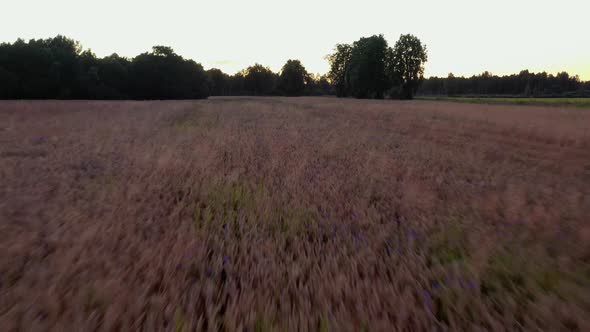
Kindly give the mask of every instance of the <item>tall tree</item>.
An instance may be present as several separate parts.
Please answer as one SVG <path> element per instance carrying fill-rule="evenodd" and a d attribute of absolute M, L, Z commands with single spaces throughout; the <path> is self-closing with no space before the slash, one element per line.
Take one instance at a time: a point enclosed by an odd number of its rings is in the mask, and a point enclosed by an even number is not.
<path fill-rule="evenodd" d="M 259 64 L 254 65 L 249 67 L 245 70 L 244 77 L 244 87 L 247 92 L 252 95 L 269 95 L 274 93 L 276 85 L 277 75 L 268 68 L 264 66 Z"/>
<path fill-rule="evenodd" d="M 386 57 L 388 48 L 388 44 L 383 35 L 375 35 L 370 37 L 362 38 L 353 44 L 350 58 L 350 62 L 347 74 L 350 93 L 357 98 L 383 98 L 384 93 L 388 86 L 388 79 L 385 72 L 386 66 Z"/>
<path fill-rule="evenodd" d="M 407 99 L 412 99 L 423 79 L 424 64 L 428 60 L 426 48 L 417 37 L 410 34 L 401 35 L 390 54 L 389 66 L 388 71 L 392 79 L 400 88 L 400 98 Z"/>
<path fill-rule="evenodd" d="M 281 92 L 282 93 L 287 96 L 299 96 L 303 95 L 309 75 L 304 67 L 299 60 L 288 60 L 282 68 L 281 73 L 279 79 L 278 87 Z"/>
<path fill-rule="evenodd" d="M 347 44 L 337 44 L 333 54 L 330 54 L 327 58 L 330 63 L 330 69 L 329 76 L 331 83 L 335 86 L 337 96 L 341 97 L 352 96 L 359 98 L 383 98 L 386 92 L 391 86 L 396 68 L 393 59 L 394 50 L 389 47 L 383 35 L 372 35 L 374 36 L 360 38 L 351 45 Z"/>
<path fill-rule="evenodd" d="M 140 99 L 196 99 L 205 98 L 209 95 L 207 77 L 203 67 L 192 60 L 186 60 L 175 53 L 170 47 L 160 46 L 154 46 L 152 52 L 138 55 L 131 63 L 129 75 L 132 88 L 131 92 L 134 97 Z"/>
<path fill-rule="evenodd" d="M 229 76 L 221 71 L 222 70 L 215 68 L 207 70 L 208 82 L 209 86 L 209 90 L 212 96 L 221 96 L 229 94 Z"/>
<path fill-rule="evenodd" d="M 131 98 L 129 70 L 131 65 L 131 61 L 115 53 L 99 60 L 99 71 L 98 75 L 102 85 L 102 92 L 101 94 L 103 98 L 112 99 L 118 99 Z"/>
<path fill-rule="evenodd" d="M 345 97 L 349 95 L 347 77 L 350 65 L 350 60 L 353 48 L 351 44 L 337 44 L 333 53 L 326 57 L 330 64 L 330 69 L 328 76 L 331 82 L 335 86 L 337 97 Z"/>

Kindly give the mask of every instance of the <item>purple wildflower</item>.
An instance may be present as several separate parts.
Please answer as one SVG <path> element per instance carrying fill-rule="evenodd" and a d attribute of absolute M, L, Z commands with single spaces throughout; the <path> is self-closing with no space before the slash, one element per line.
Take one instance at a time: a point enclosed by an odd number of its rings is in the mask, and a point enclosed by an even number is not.
<path fill-rule="evenodd" d="M 48 137 L 41 136 L 36 138 L 32 140 L 33 145 L 38 145 L 46 143 L 48 141 L 47 138 Z"/>
<path fill-rule="evenodd" d="M 429 292 L 427 291 L 425 291 L 423 292 L 426 299 L 426 301 L 429 311 L 432 312 L 433 310 L 433 303 L 432 298 Z"/>

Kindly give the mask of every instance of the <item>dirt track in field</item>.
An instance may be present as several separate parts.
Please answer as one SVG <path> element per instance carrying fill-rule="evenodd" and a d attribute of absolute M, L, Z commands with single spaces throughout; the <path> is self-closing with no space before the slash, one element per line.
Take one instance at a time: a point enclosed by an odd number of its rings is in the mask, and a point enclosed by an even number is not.
<path fill-rule="evenodd" d="M 0 331 L 67 330 L 354 331 L 431 330 L 590 330 L 590 111 L 578 108 L 492 105 L 420 101 L 365 101 L 330 98 L 215 98 L 205 101 L 119 102 L 53 101 L 0 101 Z"/>

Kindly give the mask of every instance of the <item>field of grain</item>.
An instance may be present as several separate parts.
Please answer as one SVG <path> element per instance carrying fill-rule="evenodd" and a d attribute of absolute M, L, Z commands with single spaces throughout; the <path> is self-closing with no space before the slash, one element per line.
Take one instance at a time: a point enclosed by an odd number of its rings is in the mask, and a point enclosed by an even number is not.
<path fill-rule="evenodd" d="M 215 98 L 205 101 L 135 102 L 65 101 L 0 101 L 0 331 L 175 330 L 239 331 L 546 330 L 590 331 L 590 112 L 578 108 L 468 104 L 430 101 L 365 101 L 330 98 Z"/>

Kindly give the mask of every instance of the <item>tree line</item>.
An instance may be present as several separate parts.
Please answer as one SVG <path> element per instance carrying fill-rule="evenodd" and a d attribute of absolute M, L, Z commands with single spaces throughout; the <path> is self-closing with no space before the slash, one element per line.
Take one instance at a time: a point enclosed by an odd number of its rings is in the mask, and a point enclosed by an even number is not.
<path fill-rule="evenodd" d="M 0 43 L 0 99 L 199 99 L 217 95 L 283 95 L 292 96 L 334 94 L 327 77 L 308 73 L 299 60 L 288 60 L 280 73 L 275 73 L 267 67 L 257 64 L 249 67 L 234 75 L 228 75 L 217 69 L 204 70 L 202 65 L 175 53 L 172 48 L 165 46 L 154 46 L 150 52 L 143 53 L 131 59 L 114 54 L 101 58 L 97 57 L 91 50 L 84 50 L 78 41 L 62 36 L 46 39 L 32 39 L 27 42 L 21 39 L 13 43 Z"/>
<path fill-rule="evenodd" d="M 424 78 L 424 65 L 428 58 L 426 47 L 417 37 L 408 34 L 400 36 L 392 48 L 381 34 L 364 37 L 350 44 L 337 44 L 333 53 L 326 57 L 330 65 L 329 73 L 322 75 L 309 73 L 299 60 L 288 60 L 278 73 L 260 64 L 255 64 L 233 75 L 229 75 L 218 69 L 205 70 L 201 64 L 176 54 L 172 48 L 165 46 L 154 46 L 151 51 L 140 54 L 132 58 L 122 57 L 116 54 L 100 58 L 90 50 L 84 50 L 78 41 L 62 36 L 45 39 L 18 40 L 13 43 L 0 43 L 0 99 L 200 99 L 212 96 L 249 95 L 259 96 L 272 95 L 292 96 L 315 95 L 336 95 L 340 97 L 371 98 L 392 98 L 411 99 L 415 95 L 507 95 L 530 96 L 590 96 L 590 82 L 583 82 L 577 77 L 564 72 L 555 75 L 522 71 L 518 74 L 497 77 L 487 72 L 467 78 L 453 76 Z"/>
<path fill-rule="evenodd" d="M 288 60 L 279 73 L 275 73 L 269 68 L 257 63 L 233 75 L 229 75 L 218 69 L 211 69 L 207 71 L 209 84 L 211 95 L 216 96 L 238 96 L 242 95 L 259 96 L 305 96 L 333 95 L 334 91 L 327 75 L 312 74 L 308 72 L 299 60 Z"/>
<path fill-rule="evenodd" d="M 555 75 L 549 74 L 545 72 L 537 73 L 533 73 L 523 69 L 519 74 L 515 74 L 502 76 L 493 75 L 487 71 L 479 75 L 474 75 L 470 77 L 456 77 L 451 73 L 446 77 L 432 77 L 425 79 L 417 92 L 421 95 L 440 96 L 488 96 L 492 95 L 505 96 L 555 97 L 565 97 L 590 96 L 590 81 L 586 82 L 581 81 L 578 76 L 571 76 L 566 72 L 561 72 Z"/>
<path fill-rule="evenodd" d="M 209 95 L 206 83 L 206 74 L 202 66 L 192 60 L 188 60 L 178 55 L 170 47 L 154 46 L 151 52 L 142 53 L 131 60 L 114 54 L 100 59 L 88 49 L 84 51 L 78 42 L 63 36 L 58 36 L 53 38 L 24 41 L 19 39 L 13 44 L 4 43 L 0 45 L 0 97 L 8 99 L 180 99 L 194 99 L 205 98 Z"/>

